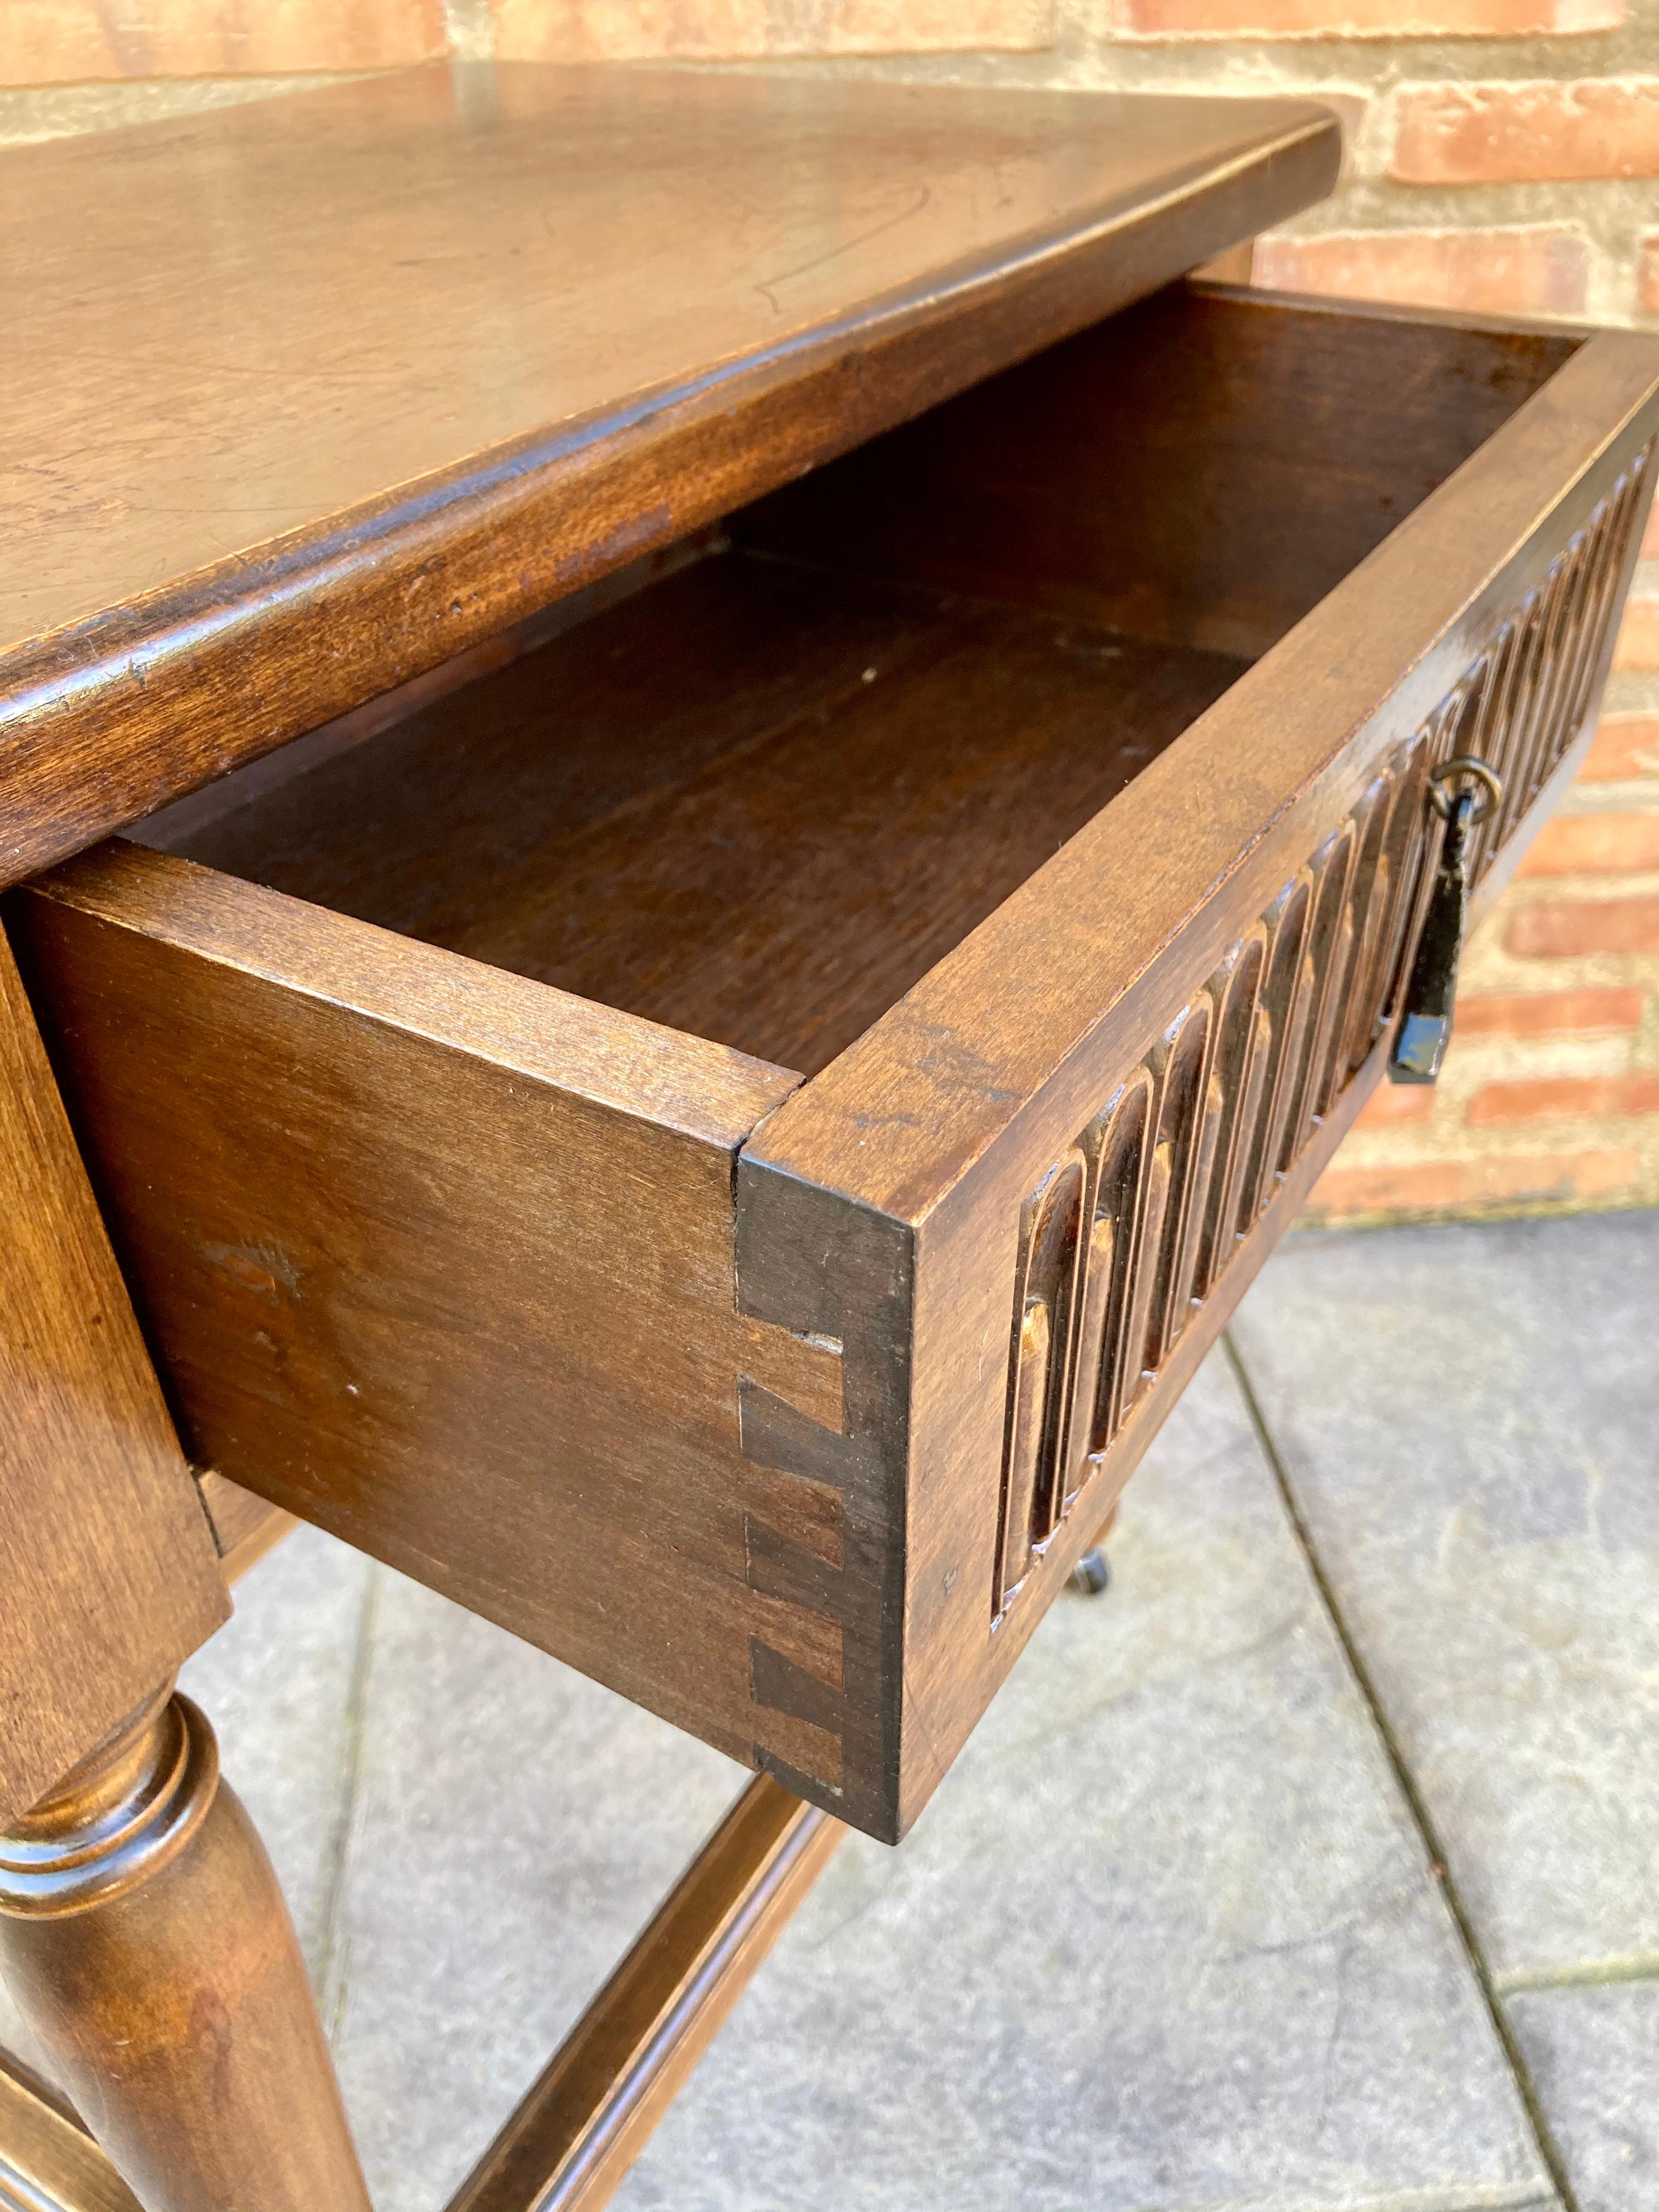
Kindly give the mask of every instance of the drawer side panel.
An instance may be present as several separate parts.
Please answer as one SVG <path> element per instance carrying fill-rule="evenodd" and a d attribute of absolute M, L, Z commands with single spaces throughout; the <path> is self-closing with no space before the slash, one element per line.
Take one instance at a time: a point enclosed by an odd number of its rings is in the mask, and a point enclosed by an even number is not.
<path fill-rule="evenodd" d="M 7 902 L 59 1073 L 187 1448 L 195 1459 L 498 1623 L 750 1765 L 767 1763 L 834 1804 L 841 1792 L 843 1623 L 826 1612 L 821 1584 L 844 1542 L 838 1504 L 743 1445 L 762 1396 L 777 1420 L 834 1422 L 842 1389 L 838 1352 L 738 1316 L 734 1288 L 732 1163 L 740 1137 L 793 1084 L 787 1073 L 617 1017 L 609 1044 L 581 1026 L 610 1018 L 535 986 L 155 854 L 108 848 Z"/>

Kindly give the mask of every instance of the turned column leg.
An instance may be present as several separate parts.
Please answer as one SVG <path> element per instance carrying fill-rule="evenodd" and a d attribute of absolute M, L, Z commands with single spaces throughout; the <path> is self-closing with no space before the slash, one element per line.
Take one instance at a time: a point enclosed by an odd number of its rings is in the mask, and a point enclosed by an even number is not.
<path fill-rule="evenodd" d="M 149 2212 L 368 2212 L 368 2201 L 292 1924 L 262 1843 L 235 1794 L 220 1782 L 214 1732 L 193 1703 L 164 1687 L 0 1838 L 0 1971 L 88 2126 Z"/>

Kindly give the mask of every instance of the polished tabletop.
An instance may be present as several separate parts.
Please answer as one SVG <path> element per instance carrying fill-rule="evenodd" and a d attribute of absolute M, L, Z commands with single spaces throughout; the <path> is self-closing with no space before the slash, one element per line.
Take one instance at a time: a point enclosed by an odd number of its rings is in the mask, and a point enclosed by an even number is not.
<path fill-rule="evenodd" d="M 660 69 L 437 65 L 157 124 L 21 147 L 0 154 L 0 245 L 9 334 L 0 357 L 0 874 L 13 876 L 398 681 L 586 580 L 1168 277 L 1327 187 L 1339 140 L 1330 116 L 1308 104 L 951 88 Z M 1031 312 L 992 327 L 985 302 L 1024 286 Z M 932 331 L 932 368 L 889 346 Z M 817 375 L 817 396 L 785 410 L 775 396 Z"/>

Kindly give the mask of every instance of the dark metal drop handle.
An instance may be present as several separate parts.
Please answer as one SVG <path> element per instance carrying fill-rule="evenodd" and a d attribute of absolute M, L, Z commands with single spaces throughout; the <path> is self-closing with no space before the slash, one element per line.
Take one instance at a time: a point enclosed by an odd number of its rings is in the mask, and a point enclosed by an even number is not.
<path fill-rule="evenodd" d="M 1461 757 L 1445 763 L 1429 780 L 1429 799 L 1447 822 L 1428 908 L 1418 944 L 1389 1063 L 1389 1079 L 1397 1084 L 1432 1084 L 1438 1076 L 1451 1035 L 1457 967 L 1467 925 L 1468 833 L 1502 803 L 1503 784 L 1487 763 L 1470 757 Z M 1477 793 L 1468 787 L 1452 793 L 1447 787 L 1462 775 L 1474 778 L 1484 788 L 1486 805 L 1478 810 Z"/>

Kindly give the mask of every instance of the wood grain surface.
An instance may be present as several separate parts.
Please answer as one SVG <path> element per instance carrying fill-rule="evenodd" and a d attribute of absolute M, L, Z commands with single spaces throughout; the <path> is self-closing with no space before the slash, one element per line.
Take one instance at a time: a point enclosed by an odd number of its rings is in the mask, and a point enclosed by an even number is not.
<path fill-rule="evenodd" d="M 194 1459 L 560 1656 L 748 1763 L 817 1767 L 837 1789 L 842 1747 L 798 1698 L 770 1698 L 755 1675 L 754 1642 L 823 1689 L 841 1666 L 840 1632 L 785 1590 L 751 1586 L 753 1531 L 824 1547 L 817 1492 L 744 1458 L 739 1445 L 739 1371 L 818 1419 L 835 1417 L 836 1355 L 746 1322 L 736 1313 L 732 1252 L 732 1161 L 742 1138 L 795 1084 L 787 1072 L 178 860 L 112 843 L 13 895 L 39 1000 L 51 1008 L 54 1048 Z"/>
<path fill-rule="evenodd" d="M 1155 640 L 1258 658 L 1302 618 L 1574 355 L 1586 333 L 1565 328 L 1419 319 L 1408 310 L 1353 311 L 1335 302 L 1182 284 L 1106 321 L 764 501 L 734 525 L 740 541 L 817 562 L 1037 606 Z"/>
<path fill-rule="evenodd" d="M 144 2212 L 138 2201 L 93 2140 L 17 2063 L 0 2052 L 0 2212 Z"/>
<path fill-rule="evenodd" d="M 811 1075 L 833 1058 L 1111 799 L 1243 671 L 1243 660 L 930 592 L 891 589 L 731 554 L 703 561 L 386 732 L 167 845 L 191 858 Z"/>
<path fill-rule="evenodd" d="M 1595 694 L 1651 479 L 1641 459 L 1659 412 L 1659 348 L 1643 337 L 1516 334 L 1447 317 L 1325 313 L 1216 293 L 1149 310 L 1027 368 L 1022 412 L 948 408 L 908 434 L 981 587 L 971 596 L 908 580 L 890 510 L 872 502 L 869 567 L 831 471 L 823 543 L 799 520 L 765 557 L 718 545 L 520 657 L 170 837 L 283 891 L 131 845 L 100 848 L 8 902 L 58 1061 L 197 1457 L 527 1636 L 872 1833 L 896 1838 L 915 1814 L 1377 1071 L 1375 1042 L 1427 842 L 1420 775 L 1452 747 L 1475 671 L 1502 668 L 1491 740 L 1547 781 Z M 1133 560 L 1105 525 L 1055 538 L 1056 488 L 1132 390 L 1173 500 L 1227 519 L 1237 540 L 1204 574 L 1253 665 L 1192 641 L 1204 609 L 1149 473 L 1125 470 L 1124 513 L 1164 584 L 1133 605 L 1113 597 Z M 1078 1247 L 1037 1234 L 1053 1195 L 1107 1193 L 1127 1240 L 1073 1274 L 1111 1349 L 1110 1419 L 1054 1488 L 1087 1355 L 1059 1286 Z M 1130 1187 L 1097 1174 L 1115 1098 L 1133 1081 L 1150 1103 Z M 1164 322 L 1193 316 L 1214 377 L 1166 380 L 1176 436 L 1158 414 Z M 1285 438 L 1305 380 L 1301 317 L 1341 401 Z M 1310 541 L 1252 603 L 1245 586 L 1302 514 Z M 1462 397 L 1426 453 L 1417 428 L 1442 370 Z M 1100 628 L 1085 609 L 1144 621 L 1151 636 Z"/>
<path fill-rule="evenodd" d="M 33 1809 L 0 1833 L 0 1972 L 54 2076 L 146 2212 L 369 2212 L 369 2205 L 301 1953 L 275 1873 L 245 1808 L 221 1779 L 216 1740 L 201 1711 L 165 1684 Z M 89 2158 L 65 2166 L 67 2177 L 101 2179 Z"/>
<path fill-rule="evenodd" d="M 208 1523 L 176 1438 L 82 1168 L 9 949 L 0 935 L 0 1824 L 27 1809 L 227 1618 L 229 1610 Z"/>
<path fill-rule="evenodd" d="M 1488 667 L 1521 667 L 1490 741 L 1527 759 L 1547 726 L 1570 748 L 1596 698 L 1653 477 L 1641 459 L 1659 423 L 1659 345 L 1610 333 L 1582 345 L 1503 422 L 1217 702 L 877 1023 L 773 1115 L 738 1156 L 739 1297 L 757 1317 L 843 1339 L 845 1401 L 866 1410 L 849 1436 L 778 1431 L 778 1461 L 903 1516 L 905 1561 L 882 1595 L 889 1640 L 878 1680 L 902 1692 L 884 1724 L 896 1833 L 913 1820 L 1085 1544 L 1091 1521 L 1139 1455 L 1382 1066 L 1375 1051 L 1304 1134 L 1271 1097 L 1266 1153 L 1246 1167 L 1261 1207 L 1172 1345 L 1141 1341 L 1159 1311 L 1158 1267 L 1188 1253 L 1175 1213 L 1188 1175 L 1178 1147 L 1151 1152 L 1127 1227 L 1158 1259 L 1138 1273 L 1146 1302 L 1123 1325 L 1156 1371 L 1079 1501 L 1043 1545 L 1037 1601 L 1000 1608 L 996 1561 L 1012 1522 L 1000 1480 L 1021 1417 L 1008 1385 L 1024 1322 L 1017 1298 L 1023 1229 L 1047 1177 L 1140 1068 L 1158 1066 L 1223 963 L 1341 836 L 1385 762 L 1420 733 L 1439 759 L 1455 750 L 1465 689 L 1484 695 Z M 1359 311 L 1372 398 L 1322 459 L 1366 503 L 1370 437 L 1389 441 L 1392 397 L 1416 403 L 1393 357 L 1425 343 L 1401 318 Z M 1328 956 L 1312 939 L 1280 1018 L 1314 1019 Z M 1103 533 L 1073 537 L 1084 605 Z M 1054 503 L 1052 475 L 1033 469 L 1023 489 L 1038 513 Z M 1227 1102 L 1195 1101 L 1218 1146 Z M 1050 565 L 1030 595 L 1048 603 L 1066 580 Z M 1334 484 L 1305 501 L 1311 520 L 1338 507 Z M 1206 479 L 1201 446 L 1171 492 Z M 1233 406 L 1265 420 L 1261 395 L 1238 389 Z M 1553 611 L 1582 604 L 1591 617 L 1576 630 Z M 1488 330 L 1496 375 L 1515 350 Z M 1247 331 L 1256 304 L 1237 301 L 1236 327 Z M 1288 1065 L 1309 1049 L 1291 1029 Z M 971 449 L 995 468 L 995 441 Z"/>
<path fill-rule="evenodd" d="M 843 1826 L 763 1775 L 746 1787 L 448 2205 L 447 2212 L 600 2212 L 769 1948 L 846 1833 Z"/>
<path fill-rule="evenodd" d="M 198 1486 L 210 1520 L 227 1584 L 233 1584 L 298 1525 L 295 1517 L 213 1470 L 198 1473 Z"/>
<path fill-rule="evenodd" d="M 1659 386 L 1659 345 L 1643 333 L 1602 332 L 1586 343 L 1320 601 L 1316 608 L 860 1040 L 768 1123 L 763 1156 L 808 1180 L 851 1190 L 879 1210 L 920 1221 L 1040 1092 L 1060 1124 L 1063 1089 L 1048 1088 L 1071 1054 L 1090 1055 L 1125 1020 L 1147 1034 L 1203 980 L 1229 939 L 1353 805 L 1376 753 L 1420 725 L 1483 647 L 1491 613 L 1534 583 L 1649 432 Z M 1327 465 L 1352 478 L 1371 437 L 1388 439 L 1395 335 L 1419 318 L 1351 309 L 1368 331 L 1370 405 L 1352 408 L 1348 438 Z M 1229 302 L 1241 343 L 1263 309 L 1242 295 Z M 1191 976 L 1176 998 L 1168 980 L 1170 958 Z"/>
<path fill-rule="evenodd" d="M 817 78 L 507 66 L 426 69 L 151 125 L 7 149 L 0 157 L 0 236 L 12 306 L 1 392 L 19 469 L 0 492 L 11 580 L 0 603 L 0 879 L 16 878 L 471 647 L 574 588 L 1110 310 L 1323 193 L 1335 173 L 1340 131 L 1310 105 L 851 83 Z"/>

